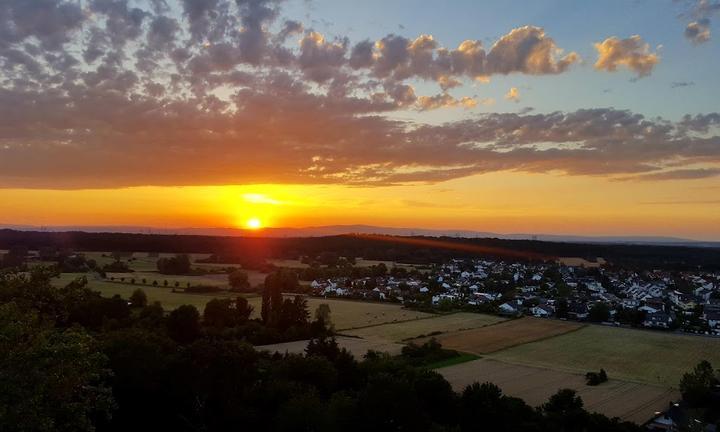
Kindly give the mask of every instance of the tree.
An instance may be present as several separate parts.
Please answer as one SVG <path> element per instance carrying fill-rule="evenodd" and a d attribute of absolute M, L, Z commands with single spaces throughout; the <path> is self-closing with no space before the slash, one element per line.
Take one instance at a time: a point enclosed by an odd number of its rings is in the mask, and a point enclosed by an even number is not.
<path fill-rule="evenodd" d="M 604 322 L 609 320 L 610 316 L 610 308 L 606 303 L 602 302 L 598 302 L 591 307 L 588 312 L 588 319 L 593 322 Z"/>
<path fill-rule="evenodd" d="M 134 290 L 129 299 L 132 307 L 136 307 L 141 308 L 147 306 L 147 297 L 145 293 L 140 287 Z"/>
<path fill-rule="evenodd" d="M 568 303 L 566 299 L 559 299 L 556 303 L 556 308 L 555 313 L 558 318 L 567 318 L 569 309 L 569 307 Z"/>
<path fill-rule="evenodd" d="M 331 319 L 331 312 L 329 304 L 321 303 L 316 309 L 314 314 L 315 316 L 315 323 L 312 323 L 317 327 L 320 332 L 324 332 L 327 330 L 333 330 L 333 325 Z"/>
<path fill-rule="evenodd" d="M 233 291 L 245 292 L 249 291 L 251 286 L 249 282 L 248 275 L 245 271 L 240 270 L 236 270 L 228 274 L 228 281 L 230 286 Z"/>
<path fill-rule="evenodd" d="M 261 314 L 263 322 L 273 324 L 279 319 L 283 303 L 282 292 L 296 292 L 299 287 L 298 275 L 293 271 L 285 269 L 281 269 L 268 275 L 265 279 L 263 290 Z"/>
<path fill-rule="evenodd" d="M 170 313 L 167 320 L 167 330 L 170 337 L 177 342 L 183 344 L 189 343 L 197 339 L 200 333 L 200 325 L 199 321 L 200 315 L 196 308 L 191 305 L 182 305 Z"/>
<path fill-rule="evenodd" d="M 582 431 L 582 425 L 586 422 L 587 413 L 583 408 L 584 404 L 581 398 L 577 395 L 575 390 L 567 389 L 562 389 L 551 396 L 548 402 L 542 405 L 541 410 L 551 425 L 551 430 L 562 431 Z"/>
<path fill-rule="evenodd" d="M 243 297 L 239 297 L 234 300 L 228 299 L 212 299 L 207 303 L 203 313 L 203 322 L 205 325 L 219 328 L 232 327 L 243 323 L 247 321 L 253 309 L 248 303 L 247 299 Z"/>
<path fill-rule="evenodd" d="M 0 305 L 0 398 L 0 431 L 94 431 L 92 419 L 108 417 L 113 407 L 111 390 L 103 384 L 108 372 L 105 368 L 108 359 L 97 350 L 95 341 L 82 328 L 60 329 L 46 321 L 42 321 L 35 312 L 24 312 L 14 303 Z"/>
<path fill-rule="evenodd" d="M 191 262 L 189 256 L 184 254 L 179 254 L 174 257 L 166 258 L 160 258 L 157 262 L 157 266 L 158 272 L 162 274 L 181 275 L 189 273 L 191 269 Z"/>
<path fill-rule="evenodd" d="M 710 398 L 714 386 L 719 384 L 718 378 L 715 375 L 712 365 L 708 361 L 704 360 L 697 364 L 692 372 L 684 374 L 680 382 L 680 390 L 683 398 L 690 406 L 697 407 L 704 406 Z"/>

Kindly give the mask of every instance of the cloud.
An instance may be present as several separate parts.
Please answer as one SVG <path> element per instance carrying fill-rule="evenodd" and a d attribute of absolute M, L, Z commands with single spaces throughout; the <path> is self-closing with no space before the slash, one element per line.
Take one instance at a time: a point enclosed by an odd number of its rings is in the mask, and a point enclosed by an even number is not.
<path fill-rule="evenodd" d="M 346 39 L 329 42 L 325 40 L 324 36 L 319 33 L 314 31 L 310 31 L 304 36 L 300 42 L 300 54 L 298 58 L 299 65 L 305 76 L 313 81 L 321 83 L 334 78 L 339 71 L 339 67 L 343 65 L 346 61 L 345 56 L 348 42 Z"/>
<path fill-rule="evenodd" d="M 642 38 L 638 34 L 625 39 L 620 39 L 614 36 L 608 38 L 601 42 L 594 44 L 598 54 L 598 58 L 594 66 L 598 70 L 602 70 L 610 72 L 615 72 L 620 65 L 636 73 L 638 77 L 642 77 L 650 75 L 653 69 L 660 62 L 660 57 L 655 53 L 650 52 L 649 44 L 643 42 Z"/>
<path fill-rule="evenodd" d="M 476 99 L 467 96 L 459 99 L 456 99 L 446 93 L 443 93 L 432 97 L 422 96 L 417 99 L 418 107 L 420 111 L 432 110 L 440 108 L 460 107 L 464 107 L 465 109 L 474 108 L 478 103 Z"/>
<path fill-rule="evenodd" d="M 662 172 L 645 174 L 630 178 L 633 180 L 643 180 L 647 181 L 652 180 L 690 180 L 701 179 L 720 176 L 720 168 L 700 168 L 696 169 L 682 169 L 663 171 Z"/>
<path fill-rule="evenodd" d="M 695 45 L 699 45 L 708 42 L 711 37 L 710 24 L 711 26 L 711 19 L 720 9 L 720 1 L 716 0 L 696 0 L 692 2 L 692 6 L 688 12 L 681 15 L 682 18 L 691 20 L 687 25 L 684 31 L 685 37 Z"/>
<path fill-rule="evenodd" d="M 505 95 L 504 98 L 510 101 L 516 102 L 516 103 L 520 101 L 520 96 L 519 91 L 517 87 L 511 87 Z"/>
<path fill-rule="evenodd" d="M 439 182 L 460 177 L 507 170 L 612 177 L 634 177 L 703 168 L 710 171 L 720 165 L 719 113 L 698 114 L 673 122 L 611 108 L 547 113 L 474 113 L 463 120 L 434 124 L 398 120 L 397 110 L 423 110 L 491 105 L 495 100 L 461 93 L 461 86 L 500 74 L 561 74 L 579 60 L 575 53 L 564 54 L 543 29 L 528 26 L 512 30 L 486 49 L 480 41 L 469 39 L 450 49 L 428 34 L 413 38 L 395 35 L 354 43 L 342 36 L 324 35 L 296 21 L 281 20 L 280 2 L 269 0 L 184 0 L 180 9 L 123 0 L 92 0 L 81 10 L 75 2 L 7 0 L 0 7 L 0 187 L 84 188 L 159 185 L 266 183 L 330 183 L 380 185 L 414 182 Z M 427 95 L 416 94 L 417 80 L 435 83 L 440 89 Z"/>
<path fill-rule="evenodd" d="M 521 72 L 534 75 L 553 74 L 561 73 L 567 70 L 569 66 L 579 61 L 579 56 L 574 51 L 558 59 L 562 52 L 556 45 L 553 39 L 546 36 L 542 28 L 530 26 L 526 26 L 513 30 L 498 40 L 493 46 L 487 56 L 487 70 L 491 73 L 509 74 L 515 72 Z"/>
<path fill-rule="evenodd" d="M 700 19 L 702 20 L 692 22 L 688 24 L 684 32 L 685 37 L 695 44 L 701 44 L 706 42 L 710 40 L 710 29 L 709 27 L 710 23 L 709 19 Z"/>

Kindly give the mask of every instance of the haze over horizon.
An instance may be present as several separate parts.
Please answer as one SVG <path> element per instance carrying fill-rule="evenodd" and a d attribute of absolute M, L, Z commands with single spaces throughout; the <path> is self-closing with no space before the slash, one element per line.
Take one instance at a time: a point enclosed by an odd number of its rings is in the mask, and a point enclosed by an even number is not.
<path fill-rule="evenodd" d="M 353 3 L 324 0 L 208 0 L 196 1 L 126 0 L 5 1 L 0 9 L 0 225 L 285 228 L 358 224 L 388 227 L 590 236 L 661 236 L 720 242 L 720 86 L 717 81 L 720 64 L 717 23 L 720 4 L 717 0 L 580 3 L 572 1 L 459 1 L 451 4 L 367 1 L 362 9 Z"/>

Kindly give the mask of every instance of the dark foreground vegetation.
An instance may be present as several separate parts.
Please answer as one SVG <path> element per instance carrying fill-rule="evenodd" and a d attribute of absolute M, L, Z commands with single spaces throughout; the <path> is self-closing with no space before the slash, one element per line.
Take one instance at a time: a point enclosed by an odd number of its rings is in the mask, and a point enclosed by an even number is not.
<path fill-rule="evenodd" d="M 361 257 L 365 259 L 394 261 L 419 264 L 439 263 L 454 258 L 486 257 L 533 261 L 551 260 L 557 257 L 579 257 L 594 261 L 598 256 L 628 268 L 679 270 L 720 270 L 720 248 L 675 246 L 600 244 L 581 244 L 523 240 L 442 238 L 353 235 L 309 238 L 253 238 L 106 233 L 17 231 L 5 229 L 0 231 L 0 249 L 22 248 L 36 250 L 49 247 L 85 251 L 168 252 L 177 253 L 209 253 L 214 255 L 207 262 L 238 264 L 247 269 L 264 269 L 268 258 L 297 258 L 303 256 L 318 256 L 324 253 L 350 258 Z"/>
<path fill-rule="evenodd" d="M 163 430 L 188 431 L 252 430 L 263 431 L 389 431 L 404 430 L 467 431 L 482 430 L 505 431 L 635 431 L 639 427 L 586 412 L 580 399 L 570 390 L 562 390 L 541 407 L 531 408 L 520 399 L 505 396 L 494 384 L 474 384 L 457 395 L 441 375 L 418 365 L 444 358 L 448 354 L 435 344 L 411 347 L 397 359 L 371 351 L 360 362 L 337 345 L 324 321 L 329 311 L 319 309 L 314 320 L 308 323 L 308 311 L 302 300 L 277 298 L 275 291 L 267 293 L 262 320 L 252 321 L 246 300 L 212 300 L 202 314 L 191 306 L 183 306 L 165 316 L 159 304 L 149 304 L 139 289 L 129 302 L 119 297 L 104 299 L 85 288 L 81 280 L 59 289 L 51 287 L 47 270 L 37 268 L 30 273 L 7 272 L 0 276 L 0 401 L 0 431 L 91 431 Z M 313 336 L 305 355 L 273 355 L 256 351 L 249 342 L 248 325 L 272 333 L 296 331 L 300 337 Z"/>
<path fill-rule="evenodd" d="M 252 309 L 244 298 L 211 300 L 202 312 L 191 306 L 181 306 L 166 316 L 160 304 L 148 304 L 144 291 L 137 289 L 129 299 L 104 298 L 86 288 L 82 278 L 59 289 L 49 284 L 53 271 L 38 267 L 29 272 L 5 271 L 0 278 L 0 431 L 140 431 L 144 430 L 203 431 L 247 430 L 265 431 L 640 431 L 640 426 L 585 411 L 582 400 L 571 390 L 561 390 L 540 407 L 531 407 L 518 398 L 508 397 L 493 383 L 475 383 L 457 394 L 443 377 L 427 366 L 456 359 L 459 353 L 443 349 L 435 340 L 420 346 L 409 345 L 398 358 L 370 351 L 360 360 L 338 346 L 332 334 L 327 304 L 318 308 L 312 320 L 302 297 L 284 298 L 280 293 L 286 284 L 294 282 L 281 273 L 267 278 L 260 319 L 250 320 Z M 711 365 L 703 363 L 683 379 L 681 390 L 695 414 L 715 419 L 717 376 Z M 304 355 L 282 355 L 256 351 L 250 343 L 311 338 Z"/>

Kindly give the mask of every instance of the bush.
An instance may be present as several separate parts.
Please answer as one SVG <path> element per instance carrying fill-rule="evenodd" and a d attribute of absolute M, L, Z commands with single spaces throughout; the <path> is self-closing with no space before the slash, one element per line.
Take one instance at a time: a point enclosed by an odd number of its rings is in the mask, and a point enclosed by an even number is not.
<path fill-rule="evenodd" d="M 586 373 L 586 384 L 591 386 L 595 386 L 605 382 L 609 379 L 608 378 L 605 369 L 600 369 L 600 372 L 590 372 Z"/>

